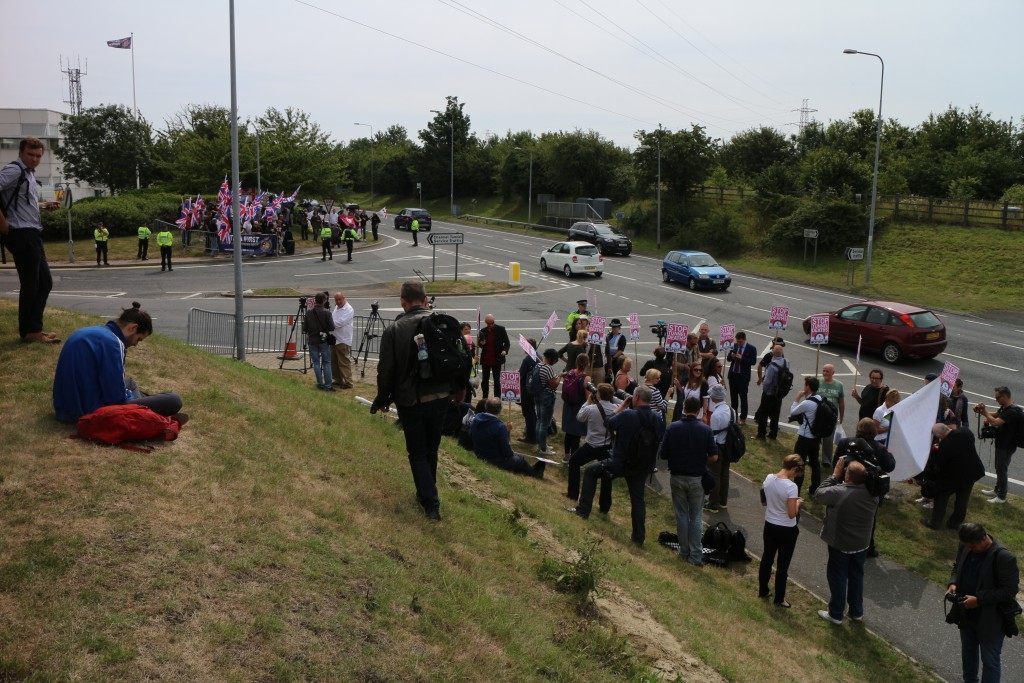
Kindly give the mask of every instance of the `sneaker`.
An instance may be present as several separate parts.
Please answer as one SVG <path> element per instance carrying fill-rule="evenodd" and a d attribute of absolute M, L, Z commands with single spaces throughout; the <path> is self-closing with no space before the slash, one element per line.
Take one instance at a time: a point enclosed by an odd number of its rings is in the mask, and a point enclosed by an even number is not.
<path fill-rule="evenodd" d="M 922 508 L 926 510 L 930 510 L 933 509 L 934 505 L 932 501 L 929 501 L 923 504 L 922 503 Z M 993 501 L 988 501 L 991 502 Z"/>
<path fill-rule="evenodd" d="M 1007 503 L 1006 497 L 993 496 L 987 503 L 994 504 L 1003 504 Z"/>
<path fill-rule="evenodd" d="M 546 447 L 542 449 L 538 447 L 537 452 L 539 455 L 550 456 L 554 454 L 554 450 L 549 447 Z"/>
<path fill-rule="evenodd" d="M 923 497 L 920 497 L 914 500 L 914 504 L 919 504 L 924 503 L 927 499 Z"/>
<path fill-rule="evenodd" d="M 536 444 L 535 440 L 528 439 L 524 437 L 520 437 L 516 440 L 518 441 L 525 444 Z"/>
<path fill-rule="evenodd" d="M 719 512 L 721 508 L 717 505 L 709 503 L 705 503 L 703 507 L 704 510 L 710 512 Z"/>
<path fill-rule="evenodd" d="M 850 619 L 855 622 L 860 623 L 864 622 L 864 615 L 857 616 L 849 615 Z"/>
<path fill-rule="evenodd" d="M 996 491 L 993 489 L 983 489 L 980 494 L 987 496 L 992 497 L 996 495 Z"/>
<path fill-rule="evenodd" d="M 819 617 L 835 625 L 842 625 L 842 619 L 833 619 L 827 610 L 819 610 L 817 613 Z"/>
<path fill-rule="evenodd" d="M 566 512 L 576 515 L 584 519 L 588 519 L 588 515 L 585 515 L 580 512 L 576 506 L 565 508 Z"/>

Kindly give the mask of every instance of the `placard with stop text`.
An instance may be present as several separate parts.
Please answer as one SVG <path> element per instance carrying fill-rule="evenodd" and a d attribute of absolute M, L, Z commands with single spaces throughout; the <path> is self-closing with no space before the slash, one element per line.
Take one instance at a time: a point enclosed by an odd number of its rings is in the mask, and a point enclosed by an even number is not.
<path fill-rule="evenodd" d="M 499 378 L 502 401 L 517 401 L 520 397 L 520 373 L 517 371 L 501 371 Z"/>
<path fill-rule="evenodd" d="M 688 335 L 688 328 L 685 324 L 672 323 L 667 324 L 667 332 L 665 344 L 665 350 L 669 353 L 675 353 L 680 352 L 685 348 Z"/>
<path fill-rule="evenodd" d="M 829 340 L 829 315 L 818 315 L 810 318 L 810 334 L 809 343 L 813 345 L 818 345 L 827 344 Z"/>
<path fill-rule="evenodd" d="M 777 331 L 785 330 L 787 326 L 789 317 L 789 308 L 786 306 L 772 306 L 769 319 L 769 329 Z"/>

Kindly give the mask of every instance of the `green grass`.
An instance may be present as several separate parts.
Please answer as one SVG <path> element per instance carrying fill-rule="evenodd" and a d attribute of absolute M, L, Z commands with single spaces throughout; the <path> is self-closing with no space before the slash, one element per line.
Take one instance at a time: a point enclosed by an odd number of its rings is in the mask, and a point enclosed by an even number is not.
<path fill-rule="evenodd" d="M 505 292 L 519 289 L 505 282 L 480 280 L 457 280 L 441 279 L 424 283 L 428 295 L 484 294 Z M 397 291 L 403 285 L 399 280 L 382 284 L 381 287 Z"/>
<path fill-rule="evenodd" d="M 346 395 L 314 392 L 308 376 L 265 371 L 205 354 L 157 334 L 129 352 L 128 371 L 144 388 L 177 390 L 193 418 L 177 440 L 144 455 L 67 439 L 69 427 L 53 422 L 48 389 L 58 348 L 0 340 L 1 421 L 0 489 L 0 676 L 51 679 L 225 678 L 360 679 L 650 680 L 659 648 L 670 641 L 732 680 L 751 680 L 775 669 L 801 680 L 926 680 L 929 674 L 884 643 L 852 626 L 837 631 L 816 617 L 817 600 L 792 590 L 793 609 L 782 615 L 757 599 L 751 564 L 728 571 L 690 569 L 651 541 L 643 551 L 630 545 L 624 492 L 610 518 L 584 521 L 567 514 L 559 474 L 539 482 L 496 470 L 446 440 L 438 474 L 444 522 L 425 521 L 415 503 L 401 434 L 386 417 L 373 417 Z M 591 614 L 540 575 L 553 559 L 572 562 L 568 549 L 585 549 L 599 538 L 598 561 L 572 570 L 579 582 L 595 575 L 602 588 Z M 669 500 L 650 496 L 650 536 L 673 525 Z M 63 335 L 94 319 L 50 308 L 47 325 Z M 0 339 L 14 340 L 15 305 L 1 301 Z M 650 618 L 632 632 L 614 615 Z"/>
<path fill-rule="evenodd" d="M 882 555 L 924 576 L 935 583 L 944 586 L 948 580 L 958 543 L 955 531 L 946 529 L 934 531 L 919 524 L 930 512 L 911 502 L 920 496 L 919 487 L 901 482 L 892 482 L 892 501 L 887 501 L 879 508 L 876 532 L 876 546 Z M 988 498 L 980 494 L 980 483 L 976 488 L 968 507 L 967 520 L 983 524 L 990 533 L 1008 547 L 1015 548 L 1024 546 L 1024 512 L 1021 508 L 1022 500 L 1011 493 L 1011 505 L 994 506 L 987 503 Z M 791 434 L 781 433 L 777 442 L 755 440 L 749 432 L 747 438 L 747 454 L 732 467 L 756 483 L 760 483 L 769 472 L 778 472 L 784 457 L 791 453 L 795 440 Z M 804 510 L 819 518 L 824 518 L 824 507 L 814 502 L 804 488 Z M 952 512 L 953 500 L 949 500 L 946 512 L 947 519 Z M 807 470 L 805 485 L 809 486 L 811 472 Z M 832 472 L 823 467 L 822 478 Z"/>

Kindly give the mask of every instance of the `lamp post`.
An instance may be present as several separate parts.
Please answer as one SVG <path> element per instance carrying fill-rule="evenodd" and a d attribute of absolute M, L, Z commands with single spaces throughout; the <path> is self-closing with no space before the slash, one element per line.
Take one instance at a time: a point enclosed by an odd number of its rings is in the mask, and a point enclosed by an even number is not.
<path fill-rule="evenodd" d="M 454 217 L 454 124 L 453 117 L 449 116 L 448 118 L 448 122 L 450 129 L 450 143 L 451 147 L 450 156 L 450 214 Z M 444 115 L 444 112 L 437 110 L 429 110 L 433 113 L 440 115 Z"/>
<path fill-rule="evenodd" d="M 66 182 L 58 181 L 55 185 L 55 189 L 63 189 L 65 193 L 63 198 L 63 202 L 67 210 L 68 218 L 68 259 L 69 263 L 75 263 L 75 257 L 73 247 L 72 222 L 71 210 L 73 202 L 72 191 L 72 184 L 70 180 Z"/>
<path fill-rule="evenodd" d="M 656 201 L 657 206 L 656 239 L 656 245 L 660 250 L 661 244 L 661 125 L 659 122 L 657 142 L 657 178 Z"/>
<path fill-rule="evenodd" d="M 232 237 L 234 276 L 235 326 L 235 359 L 241 361 L 245 361 L 245 342 L 244 305 L 242 285 L 242 261 L 239 185 L 238 121 L 235 34 L 235 23 L 234 0 L 229 0 L 229 41 L 230 63 L 230 98 L 231 184 L 232 220 Z"/>
<path fill-rule="evenodd" d="M 371 194 L 371 207 L 375 207 L 374 180 L 374 154 L 373 147 L 374 143 L 373 134 L 373 129 L 372 124 L 362 123 L 357 122 L 353 125 L 360 126 L 367 126 L 370 130 L 370 150 L 371 172 L 370 184 Z"/>
<path fill-rule="evenodd" d="M 851 49 L 844 49 L 843 54 L 856 54 L 876 57 L 881 65 L 880 89 L 877 124 L 876 129 L 876 141 L 869 216 L 869 226 L 865 268 L 865 284 L 870 286 L 872 267 L 873 245 L 873 235 L 875 224 L 875 219 L 877 196 L 877 185 L 879 169 L 880 145 L 882 130 L 882 100 L 884 85 L 884 60 L 878 54 Z"/>
<path fill-rule="evenodd" d="M 257 125 L 250 121 L 246 121 L 247 128 L 251 124 L 255 134 L 254 139 L 255 138 L 257 175 L 257 194 L 261 193 L 261 167 L 260 144 L 260 134 L 263 132 L 267 132 L 272 129 L 260 129 Z"/>
<path fill-rule="evenodd" d="M 525 150 L 520 147 L 516 147 L 513 149 L 520 151 L 528 151 L 529 155 L 528 193 L 528 223 L 532 223 L 532 178 L 533 156 L 533 149 Z"/>

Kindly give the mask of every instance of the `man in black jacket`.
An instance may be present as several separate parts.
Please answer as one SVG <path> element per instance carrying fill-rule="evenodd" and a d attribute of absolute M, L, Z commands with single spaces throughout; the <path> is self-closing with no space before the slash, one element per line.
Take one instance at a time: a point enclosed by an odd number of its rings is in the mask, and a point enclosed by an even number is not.
<path fill-rule="evenodd" d="M 934 469 L 935 491 L 931 520 L 921 520 L 924 525 L 934 529 L 941 527 L 950 495 L 955 495 L 954 511 L 944 526 L 951 529 L 957 528 L 965 519 L 968 505 L 973 485 L 984 476 L 985 470 L 975 446 L 975 438 L 969 427 L 961 427 L 954 429 L 944 424 L 935 424 L 932 429 L 932 436 L 938 440 L 938 446 L 931 458 L 930 467 Z"/>
<path fill-rule="evenodd" d="M 408 457 L 419 502 L 429 520 L 440 520 L 439 501 L 436 484 L 437 455 L 451 391 L 450 383 L 429 379 L 419 379 L 416 364 L 416 341 L 420 320 L 431 313 L 426 304 L 426 295 L 422 283 L 410 280 L 401 286 L 400 301 L 404 313 L 382 333 L 378 364 L 377 394 L 370 411 L 387 410 L 395 402 L 405 438 Z"/>
<path fill-rule="evenodd" d="M 1019 581 L 1019 570 L 1015 556 L 990 536 L 982 525 L 974 523 L 964 523 L 958 529 L 960 545 L 946 592 L 963 600 L 964 615 L 959 623 L 963 677 L 965 682 L 978 682 L 979 651 L 981 660 L 983 681 L 999 681 L 1001 666 L 1000 658 L 1004 637 L 1000 610 L 1014 607 Z"/>
<path fill-rule="evenodd" d="M 495 323 L 495 317 L 491 314 L 487 314 L 485 318 L 485 325 L 478 335 L 478 347 L 480 351 L 480 362 L 483 373 L 481 383 L 482 397 L 486 399 L 489 393 L 489 380 L 492 375 L 496 395 L 500 394 L 500 372 L 510 348 L 510 341 L 505 327 Z"/>
<path fill-rule="evenodd" d="M 524 434 L 519 440 L 524 443 L 532 444 L 536 443 L 536 427 L 537 419 L 534 398 L 529 388 L 530 374 L 539 361 L 527 354 L 521 363 L 519 371 L 520 375 L 520 404 L 525 423 Z M 536 350 L 538 344 L 535 339 L 531 338 L 526 341 Z"/>

